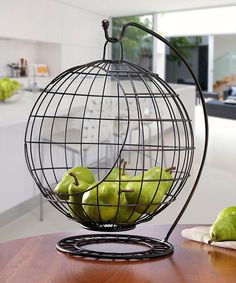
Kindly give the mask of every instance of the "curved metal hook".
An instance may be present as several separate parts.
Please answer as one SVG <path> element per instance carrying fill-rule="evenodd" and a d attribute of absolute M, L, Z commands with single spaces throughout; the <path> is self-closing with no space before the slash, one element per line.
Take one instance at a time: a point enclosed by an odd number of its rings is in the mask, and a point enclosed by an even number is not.
<path fill-rule="evenodd" d="M 109 21 L 105 19 L 102 21 L 102 26 L 104 30 L 105 34 L 105 36 L 106 40 L 112 43 L 116 43 L 120 40 L 119 39 L 112 37 L 111 38 L 108 34 Z"/>
<path fill-rule="evenodd" d="M 123 61 L 123 47 L 122 42 L 118 41 L 114 43 L 119 43 L 120 45 L 120 57 L 119 61 Z M 103 60 L 105 60 L 106 54 L 106 48 L 109 41 L 107 40 L 104 45 L 103 54 Z M 116 60 L 118 60 L 117 58 Z"/>
<path fill-rule="evenodd" d="M 105 19 L 102 22 L 102 26 L 104 30 L 105 34 L 106 42 L 104 46 L 103 57 L 103 59 L 105 59 L 106 47 L 108 43 L 108 42 L 113 43 L 119 43 L 120 45 L 120 49 L 121 57 L 120 59 L 122 62 L 123 58 L 123 47 L 122 43 L 118 38 L 110 37 L 108 34 L 109 21 Z"/>

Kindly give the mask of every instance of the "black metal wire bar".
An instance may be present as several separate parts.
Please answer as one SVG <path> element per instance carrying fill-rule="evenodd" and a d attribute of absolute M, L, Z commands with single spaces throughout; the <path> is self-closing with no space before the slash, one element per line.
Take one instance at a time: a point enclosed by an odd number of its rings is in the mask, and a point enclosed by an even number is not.
<path fill-rule="evenodd" d="M 112 42 L 120 45 L 120 56 L 119 61 L 122 61 L 123 59 L 123 46 L 121 41 L 115 41 L 117 42 Z M 109 42 L 111 41 L 106 41 L 105 45 L 104 43 L 103 56 L 103 60 L 105 60 L 106 54 L 106 49 L 108 42 Z"/>
<path fill-rule="evenodd" d="M 151 205 L 155 199 L 155 197 L 157 193 L 161 183 L 160 179 L 157 183 L 157 186 L 155 192 L 152 197 L 149 205 L 147 205 L 143 212 L 144 213 L 148 210 L 150 203 Z M 143 83 L 147 89 L 148 90 L 150 97 L 151 95 L 151 90 L 148 86 L 146 82 L 141 75 L 140 78 Z M 141 195 L 143 187 L 143 183 L 144 181 L 143 179 L 144 175 L 142 178 L 142 184 L 141 182 L 139 197 L 137 202 L 139 202 L 139 199 Z M 143 123 L 143 119 L 141 116 L 142 122 L 141 120 L 142 125 L 143 141 L 143 145 L 144 147 L 144 130 Z M 143 163 L 146 163 L 145 162 L 145 158 L 144 151 L 145 149 L 143 148 Z M 164 167 L 162 166 L 163 162 L 163 155 L 162 153 L 161 160 L 161 167 Z M 156 116 L 156 120 L 158 121 L 157 112 L 155 111 Z M 163 140 L 163 136 L 162 129 L 163 131 L 162 127 L 161 129 L 162 140 Z M 142 112 L 139 104 L 139 110 L 141 115 Z M 159 117 L 160 117 L 160 112 L 157 106 Z M 143 171 L 144 173 L 144 169 L 145 165 L 143 164 Z M 161 180 L 162 174 L 162 170 L 161 173 L 160 178 Z M 157 161 L 158 154 L 156 155 L 156 159 Z M 155 107 L 155 105 L 154 104 L 154 109 L 156 110 Z M 162 126 L 162 124 L 160 125 Z"/>
<path fill-rule="evenodd" d="M 143 146 L 141 147 L 143 148 L 142 161 L 143 161 L 142 166 L 142 174 L 140 187 L 138 195 L 136 199 L 136 203 L 138 204 L 140 199 L 143 187 L 143 181 L 145 164 L 144 153 L 144 135 L 143 122 L 141 121 L 142 117 L 142 115 L 140 112 L 139 103 L 138 98 L 136 94 L 137 94 L 136 88 L 131 74 L 128 74 L 128 78 L 134 94 L 135 94 L 134 98 L 136 107 L 138 119 L 138 142 L 137 155 L 135 168 L 134 173 L 135 176 L 139 162 L 140 151 L 139 151 L 141 143 Z M 125 65 L 125 69 L 130 69 L 130 65 L 125 62 L 124 67 Z M 136 113 L 136 110 L 135 112 L 132 114 Z M 133 142 L 131 141 L 130 141 L 131 143 Z M 142 139 L 142 143 L 141 142 Z"/>
<path fill-rule="evenodd" d="M 127 144 L 127 140 L 128 134 L 130 130 L 130 123 L 131 119 L 130 115 L 132 111 L 131 110 L 129 106 L 129 102 L 126 96 L 126 94 L 125 90 L 121 87 L 123 85 L 122 84 L 119 77 L 119 73 L 116 74 L 117 85 L 118 97 L 117 95 L 118 100 L 117 103 L 118 109 L 117 107 L 118 113 L 118 132 L 117 136 L 118 140 L 118 143 L 120 143 L 120 123 L 121 119 L 120 110 L 121 110 L 120 103 L 120 97 L 122 97 L 122 96 L 119 90 L 121 89 L 124 98 L 125 98 L 127 114 L 127 118 L 126 131 L 123 135 L 124 135 L 124 139 L 122 147 L 122 151 L 119 152 L 119 156 L 121 156 L 121 152 L 124 152 L 125 150 L 125 144 Z M 127 70 L 127 68 L 126 64 L 122 63 L 122 64 L 115 64 L 115 65 L 116 70 L 118 70 L 120 66 L 121 65 L 123 70 Z M 119 171 L 119 192 L 121 189 L 121 171 Z M 115 218 L 114 221 L 114 225 L 115 227 L 117 217 L 119 212 L 119 207 L 116 212 Z M 127 223 L 133 214 L 134 212 L 134 208 L 126 220 Z M 121 194 L 119 194 L 118 203 L 118 207 L 120 204 L 121 198 Z"/>
<path fill-rule="evenodd" d="M 157 151 L 155 150 L 162 151 L 178 151 L 193 150 L 196 148 L 194 147 L 178 146 L 180 147 L 175 146 L 161 145 L 145 144 L 146 147 L 145 147 L 144 151 Z M 142 148 L 138 148 L 139 146 L 138 144 L 130 143 L 126 143 L 124 146 L 122 151 L 135 151 L 135 152 L 139 151 L 143 151 L 143 149 Z M 79 144 L 86 145 L 97 145 L 97 143 L 95 142 L 67 142 L 66 145 L 81 145 Z M 50 145 L 50 141 L 45 141 L 41 140 L 40 142 L 34 141 L 30 142 L 26 142 L 27 145 L 27 143 L 34 144 L 41 144 Z M 111 145 L 115 146 L 116 145 L 123 146 L 123 143 L 118 143 L 120 144 L 113 142 L 114 143 L 105 142 L 101 142 L 100 145 Z M 57 141 L 59 142 L 54 141 L 53 144 L 56 145 L 65 145 L 65 142 L 63 141 Z M 72 147 L 70 150 L 73 151 Z M 129 147 L 134 147 L 133 149 Z"/>
<path fill-rule="evenodd" d="M 58 91 L 58 92 L 45 89 L 44 92 L 47 92 L 51 94 L 63 95 L 64 96 L 79 96 L 79 97 L 83 96 L 87 97 L 87 93 L 82 92 L 80 93 L 75 93 L 69 92 L 65 93 Z M 171 97 L 174 95 L 177 96 L 179 96 L 179 94 L 175 93 L 156 92 L 157 93 L 152 92 L 152 95 L 157 97 L 158 98 L 162 99 L 163 97 L 163 95 Z M 149 93 L 141 92 L 136 94 L 132 93 L 125 92 L 127 98 L 132 98 L 137 95 L 140 98 L 146 98 L 146 95 L 150 94 Z M 91 94 L 90 93 L 90 97 L 95 97 L 100 98 L 101 94 L 93 94 L 95 93 Z M 111 75 L 111 77 L 117 79 L 115 78 L 119 77 L 119 73 L 117 71 L 117 76 L 116 76 L 109 71 L 109 72 Z M 112 95 L 107 94 L 104 93 L 105 98 L 106 97 L 113 98 L 115 97 Z M 91 76 L 91 73 L 83 73 L 84 75 Z M 139 79 L 141 74 L 141 72 L 140 71 L 140 75 L 137 75 L 137 79 Z M 105 77 L 106 75 L 99 74 L 99 76 L 103 76 Z M 120 98 L 121 99 L 125 99 L 122 95 Z M 127 63 L 129 63 L 126 61 L 122 61 Z M 129 73 L 132 74 L 133 72 Z M 104 63 L 108 61 L 103 62 Z M 98 67 L 93 67 L 96 68 Z M 94 76 L 96 75 L 95 73 Z"/>
<path fill-rule="evenodd" d="M 148 259 L 155 258 L 167 255 L 173 253 L 174 249 L 172 245 L 162 240 L 156 239 L 149 237 L 131 235 L 121 234 L 90 234 L 88 235 L 73 236 L 71 237 L 65 238 L 59 241 L 56 246 L 57 250 L 64 253 L 76 256 L 81 256 L 90 258 L 120 260 L 120 259 L 127 260 L 134 259 L 132 260 Z M 120 250 L 119 252 L 110 252 L 98 251 L 89 249 L 89 245 L 94 245 L 98 246 L 103 243 L 130 244 L 134 246 L 135 244 L 138 248 L 138 251 L 130 252 Z"/>
<path fill-rule="evenodd" d="M 161 130 L 159 132 L 159 123 L 162 119 L 161 118 L 160 112 L 157 104 L 153 104 L 154 108 L 155 117 L 157 130 L 157 136 L 159 141 L 159 138 Z M 145 81 L 142 76 L 139 76 L 139 78 L 143 83 L 147 89 L 148 92 L 147 92 L 149 96 L 153 99 L 151 93 L 152 93 L 151 89 L 150 89 Z M 133 70 L 136 69 L 134 68 L 139 69 L 139 66 L 137 66 L 131 63 L 128 63 L 131 65 L 131 69 Z M 144 123 L 146 121 L 148 121 L 153 122 L 153 118 L 151 119 L 143 118 Z M 155 164 L 157 164 L 158 156 L 158 151 L 156 151 L 156 155 Z M 161 95 L 161 87 L 160 89 L 158 85 L 158 88 Z M 149 72 L 145 72 L 145 74 L 147 73 Z M 152 101 L 153 103 L 153 100 Z"/>
<path fill-rule="evenodd" d="M 76 94 L 83 83 L 92 71 L 98 67 L 98 66 L 102 65 L 102 68 L 104 68 L 104 65 L 99 63 L 94 66 L 90 67 L 90 69 L 87 73 L 82 79 L 77 86 L 77 87 L 74 94 Z M 70 118 L 70 111 L 73 105 L 73 102 L 75 98 L 75 95 L 74 95 L 69 106 L 69 109 L 68 114 L 66 119 L 65 132 L 65 157 L 67 160 L 66 155 L 66 143 L 67 143 L 66 139 L 67 135 L 66 136 L 68 126 L 68 122 Z M 83 152 L 82 146 L 82 144 L 80 148 L 80 154 L 82 159 Z M 82 130 L 81 132 L 81 142 L 82 140 Z M 81 159 L 81 164 L 83 167 L 83 163 Z M 83 124 L 83 119 L 82 122 Z M 100 72 L 100 69 L 99 70 Z M 83 127 L 82 128 L 83 130 Z"/>
<path fill-rule="evenodd" d="M 176 127 L 175 127 L 173 123 L 172 125 L 174 137 L 176 136 L 175 131 L 176 133 L 175 128 L 177 129 L 177 134 L 179 142 L 180 145 L 180 136 L 178 124 L 177 125 L 176 120 L 175 112 L 169 100 L 164 97 L 163 98 L 166 103 L 167 108 L 170 115 L 174 117 L 175 118 L 171 118 L 172 121 L 176 123 Z M 174 90 L 168 85 L 162 79 L 157 76 L 156 76 L 163 84 L 163 85 L 170 93 L 174 93 Z M 173 186 L 172 184 L 171 191 L 175 191 L 173 198 L 175 198 L 175 196 L 178 192 L 179 191 L 174 189 L 177 187 L 177 184 L 180 180 L 180 178 L 178 178 L 176 183 L 175 181 Z M 174 103 L 177 106 L 182 118 L 180 119 L 185 122 L 185 118 L 183 114 L 181 114 L 181 110 L 179 106 L 178 108 L 178 102 L 177 104 L 174 96 L 172 96 Z M 168 201 L 165 206 L 162 205 L 161 208 L 157 208 L 156 213 L 159 213 L 168 206 L 171 202 L 171 200 L 168 204 Z M 174 161 L 175 159 L 175 152 L 177 151 L 172 152 L 174 153 L 172 160 L 172 168 L 175 164 L 176 165 Z M 179 167 L 180 161 L 180 155 L 178 155 L 178 158 L 177 167 Z M 166 203 L 165 202 L 166 198 L 169 198 L 169 196 L 167 193 L 162 204 Z M 184 172 L 184 170 L 180 170 L 180 172 Z M 187 135 L 185 130 L 185 136 Z M 180 153 L 180 151 L 178 151 L 176 152 Z M 181 186 L 181 190 L 182 188 L 184 186 Z M 174 140 L 175 141 L 176 141 L 175 137 Z M 175 171 L 175 175 L 176 177 L 176 173 Z M 153 216 L 154 215 L 150 216 L 153 217 Z M 183 164 L 184 166 L 184 161 Z"/>
<path fill-rule="evenodd" d="M 41 121 L 39 133 L 38 138 L 39 142 L 42 138 L 42 131 L 44 122 L 46 117 L 45 117 L 50 105 L 52 105 L 54 101 L 54 98 L 56 94 L 53 94 L 50 99 L 44 111 L 43 117 Z M 63 83 L 60 79 L 60 83 L 59 86 L 57 86 L 57 89 L 61 89 L 60 88 L 63 84 L 67 82 L 68 78 L 69 78 L 73 75 L 69 73 L 65 74 L 67 73 L 64 74 L 67 75 L 67 80 L 64 80 Z M 39 160 L 41 167 L 43 166 L 42 155 L 44 153 L 41 153 L 41 147 L 39 146 L 38 150 L 39 156 Z M 49 140 L 52 141 L 52 135 L 53 127 L 55 120 L 55 113 L 54 113 L 52 121 L 52 125 L 50 131 L 50 135 Z M 51 162 L 53 162 L 52 157 L 52 143 L 50 143 L 49 154 Z M 47 179 L 45 175 L 43 170 L 42 169 L 42 173 L 45 180 L 48 186 L 50 187 L 50 184 Z M 49 91 L 44 93 L 46 94 L 45 95 L 43 101 L 42 99 L 42 103 L 43 103 L 46 98 L 50 93 Z M 57 182 L 58 182 L 55 171 L 53 169 L 53 174 L 56 181 Z M 41 102 L 37 111 L 37 113 L 43 104 L 42 105 Z M 57 84 L 57 82 L 54 84 L 53 84 L 52 88 L 56 86 Z M 59 101 L 59 105 L 63 97 L 62 95 Z M 58 107 L 58 104 L 55 110 L 57 112 Z"/>
<path fill-rule="evenodd" d="M 55 108 L 54 117 L 51 128 L 50 135 L 49 139 L 51 143 L 50 144 L 49 150 L 50 154 L 50 161 L 53 168 L 53 159 L 52 146 L 53 144 L 52 139 L 54 127 L 58 110 L 63 100 L 64 96 L 61 96 Z M 66 87 L 64 91 L 64 93 L 66 93 L 70 86 L 76 82 L 77 78 L 81 75 L 78 73 L 74 76 Z M 67 168 L 69 168 L 68 164 L 68 160 L 67 155 L 66 145 L 65 144 L 64 149 L 65 163 Z M 66 135 L 68 122 L 68 118 L 66 121 L 65 128 L 65 134 L 64 132 L 65 137 L 64 137 L 66 140 Z M 58 182 L 57 175 L 56 177 L 56 173 L 53 169 L 53 174 L 55 178 L 56 182 Z M 62 85 L 62 83 L 60 86 L 61 89 Z M 74 98 L 75 97 L 72 97 L 72 101 Z M 70 106 L 68 110 L 70 111 Z M 52 103 L 54 102 L 52 99 Z M 66 83 L 68 81 L 67 79 Z M 64 82 L 65 84 L 65 81 Z"/>
<path fill-rule="evenodd" d="M 173 128 L 175 128 L 174 126 Z M 173 113 L 174 113 L 174 112 L 173 111 Z M 173 121 L 174 121 L 174 120 L 173 119 Z M 163 134 L 163 131 L 162 132 Z M 158 211 L 159 211 L 159 210 L 158 209 Z"/>
<path fill-rule="evenodd" d="M 99 74 L 100 76 L 101 69 L 98 69 L 98 70 L 92 81 L 92 83 L 90 85 L 87 96 L 84 109 L 83 114 L 81 129 L 81 142 L 82 140 L 84 127 L 84 123 L 86 118 L 85 116 L 88 105 L 89 98 L 91 97 L 91 91 L 94 84 L 98 76 Z M 103 65 L 102 68 L 103 69 L 107 67 L 107 65 L 110 66 L 109 62 L 106 61 Z M 83 161 L 82 154 L 81 155 L 81 165 L 83 165 Z M 82 152 L 82 144 L 81 146 L 81 154 Z M 98 176 L 99 174 L 99 168 L 98 170 Z M 91 130 L 90 128 L 89 130 Z"/>
<path fill-rule="evenodd" d="M 167 122 L 191 122 L 192 120 L 188 118 L 183 119 L 173 118 L 163 119 L 165 118 L 157 118 L 156 121 Z M 141 120 L 144 122 L 151 122 L 154 120 L 151 118 L 142 118 L 144 119 L 137 118 L 133 118 L 127 119 L 129 118 L 120 118 L 120 121 L 130 122 L 128 121 L 135 122 L 141 122 Z M 86 120 L 97 120 L 97 117 L 79 116 L 75 117 L 68 117 L 69 121 L 70 120 L 81 120 L 86 118 Z M 56 117 L 52 116 L 54 115 L 32 115 L 32 117 L 37 118 L 50 118 L 52 119 Z M 101 118 L 101 120 L 108 121 L 116 121 L 116 118 L 109 118 L 103 117 L 105 118 Z M 63 119 L 67 118 L 67 116 L 61 116 L 59 115 L 55 118 Z"/>
<path fill-rule="evenodd" d="M 57 183 L 58 181 L 54 168 L 53 164 L 52 151 L 52 137 L 53 127 L 56 117 L 57 110 L 61 101 L 63 97 L 62 95 L 58 103 L 55 110 L 55 115 L 53 120 L 52 121 L 52 125 L 50 131 L 50 135 L 49 139 L 51 143 L 50 142 L 49 149 L 49 154 L 52 167 L 52 172 L 54 176 L 54 180 L 55 179 Z M 41 148 L 39 145 L 39 157 L 40 165 L 42 169 L 42 173 L 46 182 L 49 188 L 50 187 L 52 189 L 50 184 L 46 177 L 42 165 L 42 159 Z M 41 122 L 38 139 L 41 140 L 43 124 L 45 118 L 43 118 Z M 53 97 L 54 99 L 55 95 L 53 95 L 50 100 L 44 112 L 45 115 L 49 108 L 49 107 L 53 102 Z M 54 202 L 53 204 L 54 206 L 61 211 L 62 211 L 67 214 L 68 213 L 63 210 L 67 207 L 62 208 L 59 203 L 55 204 Z M 58 88 L 58 89 L 68 80 L 61 82 L 59 83 L 61 83 Z M 71 77 L 71 74 L 69 74 L 69 77 Z M 49 93 L 46 93 L 46 95 L 49 95 Z M 68 166 L 67 167 L 68 169 Z"/>

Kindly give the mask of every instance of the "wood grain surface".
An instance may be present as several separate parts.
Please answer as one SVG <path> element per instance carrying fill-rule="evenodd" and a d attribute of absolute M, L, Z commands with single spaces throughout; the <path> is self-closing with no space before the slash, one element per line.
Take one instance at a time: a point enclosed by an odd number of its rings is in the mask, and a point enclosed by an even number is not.
<path fill-rule="evenodd" d="M 170 237 L 169 242 L 173 244 L 175 249 L 173 254 L 158 259 L 133 261 L 121 260 L 117 261 L 113 260 L 100 260 L 76 257 L 63 254 L 57 251 L 55 246 L 58 241 L 64 237 L 83 234 L 90 234 L 91 232 L 82 229 L 68 233 L 60 233 L 37 236 L 5 242 L 0 244 L 0 283 L 7 283 L 93 283 L 113 283 L 148 283 L 152 282 L 173 283 L 184 282 L 188 283 L 205 282 L 213 283 L 236 282 L 236 251 L 222 248 L 218 248 L 188 240 L 181 238 L 181 230 L 187 227 L 194 227 L 191 225 L 178 225 Z M 162 239 L 168 230 L 168 226 L 144 224 L 139 226 L 134 230 L 127 232 L 136 235 L 144 235 Z"/>

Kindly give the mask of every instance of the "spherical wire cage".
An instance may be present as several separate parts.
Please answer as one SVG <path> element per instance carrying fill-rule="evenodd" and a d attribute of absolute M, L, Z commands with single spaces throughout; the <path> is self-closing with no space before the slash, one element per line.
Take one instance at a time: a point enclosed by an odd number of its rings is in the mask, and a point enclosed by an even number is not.
<path fill-rule="evenodd" d="M 79 223 L 86 229 L 103 232 L 117 232 L 133 229 L 137 225 L 150 220 L 174 202 L 183 189 L 190 175 L 194 159 L 194 138 L 192 122 L 180 97 L 166 82 L 157 75 L 142 67 L 123 59 L 122 41 L 111 38 L 107 35 L 108 22 L 104 20 L 103 25 L 107 39 L 104 49 L 103 59 L 68 69 L 52 80 L 42 92 L 33 107 L 28 120 L 25 136 L 25 155 L 28 168 L 43 197 L 68 218 Z M 62 239 L 57 245 L 58 250 L 69 254 L 97 258 L 118 258 L 133 259 L 159 257 L 173 252 L 173 247 L 167 240 L 189 202 L 198 181 L 202 168 L 200 168 L 193 188 L 188 199 L 164 240 L 158 240 L 153 238 L 112 233 L 84 235 Z M 112 252 L 98 252 L 84 248 L 84 245 L 103 242 L 135 243 L 149 248 L 141 252 L 120 253 Z M 106 46 L 109 41 L 121 44 L 121 60 L 105 59 Z M 149 32 L 151 31 L 137 24 L 132 25 Z"/>

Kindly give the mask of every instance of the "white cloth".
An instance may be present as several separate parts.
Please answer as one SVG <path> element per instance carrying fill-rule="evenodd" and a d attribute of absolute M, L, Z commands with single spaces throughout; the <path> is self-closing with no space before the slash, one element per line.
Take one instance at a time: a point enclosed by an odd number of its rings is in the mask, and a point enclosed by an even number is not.
<path fill-rule="evenodd" d="M 192 240 L 200 242 L 207 244 L 210 238 L 210 227 L 199 226 L 193 228 L 181 230 L 183 231 L 181 233 L 182 237 Z M 213 246 L 224 247 L 222 248 L 236 249 L 236 241 L 224 241 L 220 242 L 212 242 L 211 245 Z"/>

